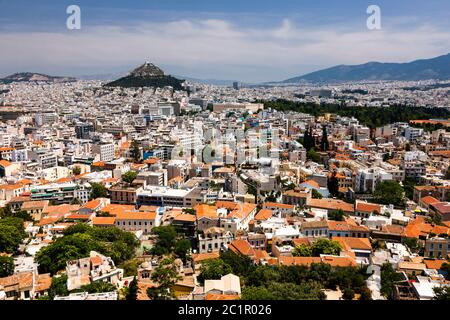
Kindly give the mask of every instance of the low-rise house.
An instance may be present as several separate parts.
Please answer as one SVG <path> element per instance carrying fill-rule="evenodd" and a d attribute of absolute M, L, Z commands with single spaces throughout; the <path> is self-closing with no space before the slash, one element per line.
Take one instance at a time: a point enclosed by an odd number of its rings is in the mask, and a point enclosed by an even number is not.
<path fill-rule="evenodd" d="M 115 226 L 120 229 L 124 231 L 141 231 L 145 234 L 149 234 L 155 226 L 156 216 L 156 212 L 123 212 L 125 213 L 118 212 L 115 218 Z"/>
<path fill-rule="evenodd" d="M 273 214 L 273 215 L 278 216 L 285 217 L 289 215 L 293 214 L 295 207 L 294 205 L 281 203 L 271 202 L 264 202 L 263 205 L 263 209 L 267 209 L 272 210 Z"/>
<path fill-rule="evenodd" d="M 203 233 L 200 233 L 198 237 L 198 245 L 200 253 L 205 253 L 223 250 L 226 249 L 229 244 L 233 241 L 234 237 L 231 232 L 219 227 L 212 227 L 203 231 Z"/>
<path fill-rule="evenodd" d="M 344 237 L 365 238 L 369 238 L 370 232 L 368 228 L 364 226 L 360 226 L 355 223 L 351 223 L 347 222 L 353 220 L 347 218 L 347 221 L 334 221 L 331 220 L 327 221 L 328 225 L 328 235 L 330 238 L 335 237 Z"/>
<path fill-rule="evenodd" d="M 83 286 L 95 282 L 101 282 L 99 281 L 108 282 L 117 285 L 123 277 L 123 269 L 117 268 L 116 267 L 113 260 L 109 257 L 104 256 L 92 250 L 89 257 L 79 259 L 75 260 L 67 261 L 66 273 L 68 278 L 67 283 L 67 288 L 69 291 L 81 288 Z"/>
<path fill-rule="evenodd" d="M 303 235 L 307 237 L 328 237 L 328 224 L 326 220 L 319 220 L 315 221 L 308 221 L 302 222 L 300 230 L 302 234 Z"/>

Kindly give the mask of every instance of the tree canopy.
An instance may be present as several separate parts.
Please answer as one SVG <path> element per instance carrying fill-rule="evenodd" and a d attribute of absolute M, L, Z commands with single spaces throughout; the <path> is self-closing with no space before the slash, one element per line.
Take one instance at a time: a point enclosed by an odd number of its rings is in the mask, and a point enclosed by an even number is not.
<path fill-rule="evenodd" d="M 379 203 L 387 205 L 392 204 L 396 206 L 403 206 L 405 202 L 404 195 L 404 191 L 401 185 L 397 181 L 391 180 L 387 180 L 389 181 L 384 181 L 377 185 L 374 194 L 375 200 Z"/>
<path fill-rule="evenodd" d="M 60 270 L 64 269 L 67 261 L 81 258 L 89 256 L 91 250 L 96 251 L 112 258 L 115 263 L 118 264 L 133 257 L 135 250 L 139 243 L 134 234 L 123 231 L 115 227 L 102 228 L 92 227 L 85 224 L 77 224 L 70 227 L 64 232 L 64 236 L 59 238 L 48 246 L 42 248 L 36 255 L 36 260 L 39 264 L 39 269 L 40 273 L 45 273 L 49 272 L 53 274 Z"/>
<path fill-rule="evenodd" d="M 130 184 L 136 179 L 137 175 L 138 174 L 134 171 L 128 171 L 122 175 L 122 180 L 127 183 Z"/>
<path fill-rule="evenodd" d="M 147 289 L 147 294 L 150 299 L 155 300 L 170 300 L 175 298 L 173 287 L 181 278 L 178 274 L 175 267 L 173 259 L 166 258 L 162 260 L 152 273 L 151 278 L 152 282 L 156 284 L 155 286 Z"/>
<path fill-rule="evenodd" d="M 14 261 L 12 257 L 10 256 L 0 256 L 0 278 L 9 276 L 13 274 L 14 272 Z"/>
<path fill-rule="evenodd" d="M 24 230 L 23 219 L 15 217 L 7 217 L 0 219 L 0 252 L 3 252 L 12 254 L 17 251 L 22 240 L 26 238 L 26 234 Z"/>
<path fill-rule="evenodd" d="M 91 183 L 90 199 L 103 198 L 109 197 L 108 196 L 108 191 L 104 185 L 100 183 Z"/>

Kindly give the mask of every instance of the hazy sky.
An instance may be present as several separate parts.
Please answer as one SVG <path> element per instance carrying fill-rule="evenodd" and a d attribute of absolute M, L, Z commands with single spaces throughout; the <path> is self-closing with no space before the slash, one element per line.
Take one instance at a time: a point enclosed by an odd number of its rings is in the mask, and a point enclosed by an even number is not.
<path fill-rule="evenodd" d="M 123 1 L 115 0 L 102 1 L 88 0 L 84 1 L 46 0 L 42 1 L 0 0 L 0 76 L 23 71 L 39 72 L 55 75 L 81 75 L 114 73 L 127 71 L 147 60 L 161 66 L 167 73 L 198 78 L 233 79 L 250 82 L 281 80 L 338 64 L 357 64 L 371 61 L 392 62 L 405 62 L 420 58 L 429 58 L 450 52 L 450 0 L 375 0 L 371 1 L 357 0 L 336 1 L 312 0 L 206 0 Z M 373 3 L 381 7 L 382 29 L 373 31 L 366 29 L 367 7 Z M 81 7 L 81 30 L 66 29 L 66 7 L 72 3 Z"/>

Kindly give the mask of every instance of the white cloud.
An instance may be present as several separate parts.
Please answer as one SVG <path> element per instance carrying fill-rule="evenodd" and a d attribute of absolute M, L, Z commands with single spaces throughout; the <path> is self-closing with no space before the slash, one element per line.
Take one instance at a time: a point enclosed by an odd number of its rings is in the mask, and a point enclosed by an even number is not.
<path fill-rule="evenodd" d="M 69 70 L 73 75 L 78 70 L 92 69 L 91 73 L 148 60 L 161 64 L 174 66 L 172 73 L 177 73 L 177 65 L 182 70 L 192 70 L 192 74 L 186 75 L 222 78 L 232 78 L 248 81 L 261 81 L 281 79 L 311 71 L 316 66 L 331 66 L 337 64 L 356 64 L 371 61 L 407 61 L 419 58 L 427 58 L 450 52 L 450 31 L 439 29 L 430 25 L 415 26 L 408 30 L 402 29 L 387 28 L 377 31 L 366 30 L 363 26 L 359 30 L 338 27 L 334 29 L 316 28 L 295 25 L 286 18 L 279 27 L 261 29 L 240 27 L 223 20 L 182 20 L 160 23 L 144 23 L 134 27 L 93 27 L 82 25 L 82 30 L 62 32 L 6 33 L 0 34 L 1 59 L 0 68 L 5 71 L 14 68 L 18 71 L 25 71 L 22 67 L 33 67 L 34 71 L 45 70 Z M 266 69 L 270 71 L 264 76 L 262 71 L 254 75 L 247 71 L 251 69 Z M 243 71 L 239 72 L 240 65 Z"/>

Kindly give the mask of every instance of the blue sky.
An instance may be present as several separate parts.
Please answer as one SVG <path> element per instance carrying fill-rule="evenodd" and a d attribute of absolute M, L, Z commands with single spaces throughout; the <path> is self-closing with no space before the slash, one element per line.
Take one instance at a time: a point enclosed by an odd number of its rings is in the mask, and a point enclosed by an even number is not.
<path fill-rule="evenodd" d="M 370 61 L 403 62 L 450 53 L 450 1 L 444 0 L 419 1 L 415 0 L 380 1 L 350 0 L 345 1 L 305 0 L 176 0 L 154 1 L 148 0 L 122 1 L 116 0 L 102 1 L 48 0 L 42 1 L 0 0 L 0 76 L 21 71 L 39 72 L 62 75 L 81 75 L 126 72 L 147 59 L 163 67 L 167 73 L 200 78 L 233 79 L 249 82 L 280 80 L 338 64 L 356 64 Z M 67 30 L 66 25 L 66 7 L 72 3 L 81 7 L 81 30 Z M 367 8 L 371 3 L 381 7 L 382 29 L 371 31 L 366 28 Z"/>

